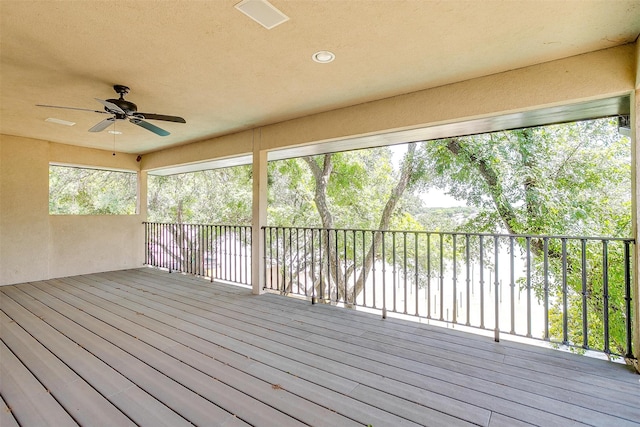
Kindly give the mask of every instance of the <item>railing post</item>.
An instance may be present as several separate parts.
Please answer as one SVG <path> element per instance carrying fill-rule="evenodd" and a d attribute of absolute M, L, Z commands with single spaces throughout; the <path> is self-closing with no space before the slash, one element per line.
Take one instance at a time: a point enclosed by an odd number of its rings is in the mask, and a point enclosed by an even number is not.
<path fill-rule="evenodd" d="M 583 339 L 582 348 L 587 349 L 588 347 L 588 324 L 587 301 L 588 294 L 587 291 L 587 256 L 586 252 L 587 250 L 586 239 L 581 239 L 581 287 L 582 309 L 582 331 Z"/>
<path fill-rule="evenodd" d="M 382 279 L 382 297 L 383 301 L 382 312 L 382 319 L 386 319 L 387 315 L 386 300 L 386 271 L 385 248 L 385 232 L 383 231 L 381 232 L 382 240 L 382 257 L 381 255 L 382 263 L 382 274 L 383 272 Z"/>
<path fill-rule="evenodd" d="M 500 317 L 499 312 L 500 307 L 499 304 L 499 272 L 498 268 L 499 248 L 499 243 L 498 236 L 494 236 L 494 279 L 495 293 L 494 297 L 495 311 L 495 319 L 494 338 L 495 342 L 499 342 L 500 331 L 499 322 Z"/>
<path fill-rule="evenodd" d="M 544 340 L 550 340 L 549 323 L 549 277 L 548 279 L 549 271 L 549 238 L 545 237 L 543 241 L 543 264 L 544 286 L 544 319 L 545 323 L 544 330 Z"/>
<path fill-rule="evenodd" d="M 610 354 L 609 317 L 609 277 L 608 272 L 609 268 L 608 263 L 608 241 L 603 239 L 602 246 L 602 263 L 603 285 L 603 313 L 604 351 L 606 355 Z"/>
<path fill-rule="evenodd" d="M 566 238 L 561 238 L 562 250 L 562 302 L 563 312 L 562 323 L 562 331 L 563 335 L 562 342 L 563 344 L 568 345 L 568 310 L 567 277 L 567 250 L 566 246 L 567 240 Z"/>
<path fill-rule="evenodd" d="M 630 242 L 626 239 L 624 242 L 624 254 L 625 264 L 624 269 L 625 273 L 624 277 L 625 285 L 625 303 L 626 325 L 626 351 L 625 358 L 630 359 L 634 359 L 632 347 L 632 316 L 631 303 L 632 299 L 631 294 L 631 269 L 630 246 Z"/>

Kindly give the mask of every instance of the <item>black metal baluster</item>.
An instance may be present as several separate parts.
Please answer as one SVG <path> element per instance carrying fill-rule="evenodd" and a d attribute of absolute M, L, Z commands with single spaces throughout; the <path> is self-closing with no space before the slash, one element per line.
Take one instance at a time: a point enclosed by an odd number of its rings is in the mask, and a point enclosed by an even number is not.
<path fill-rule="evenodd" d="M 297 293 L 302 296 L 302 292 L 300 290 L 301 281 L 300 280 L 300 269 L 301 265 L 300 256 L 300 238 L 299 233 L 300 229 L 296 227 L 295 229 L 296 231 L 296 257 L 295 255 L 296 263 L 296 281 Z"/>
<path fill-rule="evenodd" d="M 294 267 L 293 250 L 292 252 L 293 247 L 293 243 L 292 239 L 293 229 L 288 227 L 289 237 L 289 260 L 288 265 L 289 263 L 289 283 L 288 292 L 293 293 L 293 273 Z M 287 264 L 286 262 L 286 258 L 283 258 L 283 264 Z M 287 290 L 286 281 L 285 282 L 285 290 Z"/>
<path fill-rule="evenodd" d="M 608 240 L 602 240 L 602 257 L 603 291 L 603 313 L 604 351 L 608 356 L 610 353 L 609 321 L 609 291 L 608 262 Z"/>
<path fill-rule="evenodd" d="M 383 271 L 382 280 L 382 300 L 383 298 L 382 305 L 383 305 L 382 310 L 382 319 L 386 319 L 387 314 L 386 303 L 386 261 L 385 257 L 386 255 L 385 244 L 386 238 L 385 233 L 386 232 L 382 231 L 382 256 L 381 258 L 383 262 L 382 267 L 382 273 Z"/>
<path fill-rule="evenodd" d="M 282 291 L 282 289 L 280 285 L 280 261 L 279 252 L 280 244 L 279 231 L 279 227 L 275 227 L 275 240 L 276 244 L 275 248 L 276 252 L 276 290 L 281 291 Z"/>
<path fill-rule="evenodd" d="M 324 300 L 324 288 L 322 272 L 323 270 L 323 263 L 322 265 L 323 259 L 323 253 L 322 248 L 323 250 L 322 235 L 322 231 L 320 228 L 318 231 L 318 237 L 319 241 L 318 245 L 319 249 L 319 269 L 320 299 Z"/>
<path fill-rule="evenodd" d="M 439 257 L 440 255 L 439 276 L 439 289 L 440 293 L 439 310 L 439 320 L 444 322 L 444 252 L 444 234 L 439 233 L 440 242 Z"/>
<path fill-rule="evenodd" d="M 407 271 L 407 233 L 406 230 L 403 234 L 403 261 L 404 267 L 403 265 L 404 299 L 404 309 L 403 313 L 407 315 L 408 301 L 408 294 L 407 289 L 408 291 L 407 280 L 408 276 Z"/>
<path fill-rule="evenodd" d="M 334 229 L 334 237 L 335 249 L 334 247 L 335 261 L 334 265 L 335 273 L 336 297 L 335 301 L 337 304 L 340 300 L 339 294 L 340 290 L 339 281 L 340 274 L 339 269 L 339 260 L 338 256 L 339 252 L 338 237 L 338 229 Z"/>
<path fill-rule="evenodd" d="M 303 270 L 304 274 L 304 293 L 307 298 L 308 296 L 308 272 L 307 274 L 308 266 L 308 258 L 307 235 L 308 231 L 307 229 L 303 229 L 303 236 L 304 258 Z"/>
<path fill-rule="evenodd" d="M 326 278 L 328 286 L 327 294 L 327 298 L 330 302 L 331 300 L 331 283 L 332 281 L 330 269 L 331 257 L 331 241 L 330 236 L 331 238 L 330 230 L 327 230 L 327 237 L 326 241 L 327 245 L 326 255 L 327 261 L 327 267 Z"/>
<path fill-rule="evenodd" d="M 316 303 L 315 280 L 315 257 L 314 234 L 314 229 L 310 229 L 311 233 L 311 243 L 310 241 L 311 247 L 310 245 L 311 253 L 311 276 L 312 296 L 311 294 L 312 300 L 312 304 Z"/>
<path fill-rule="evenodd" d="M 347 252 L 347 231 L 348 230 L 344 229 L 342 234 L 343 234 L 344 257 L 344 293 L 343 300 L 346 305 L 348 302 L 348 290 L 347 288 L 348 284 L 347 269 L 348 271 L 347 265 L 348 267 Z"/>
<path fill-rule="evenodd" d="M 531 332 L 532 328 L 531 321 L 531 314 L 532 310 L 531 301 L 532 303 L 531 294 L 532 287 L 531 284 L 531 246 L 530 248 L 531 239 L 528 235 L 526 238 L 526 252 L 527 256 L 526 273 L 527 302 L 527 338 L 532 336 Z"/>
<path fill-rule="evenodd" d="M 509 248 L 510 254 L 510 312 L 511 320 L 510 318 L 511 327 L 510 334 L 516 334 L 515 327 L 515 264 L 514 241 L 514 237 L 510 235 L 510 244 Z"/>
<path fill-rule="evenodd" d="M 393 293 L 392 291 L 393 299 L 393 312 L 397 312 L 396 299 L 397 275 L 396 247 L 396 232 L 392 232 L 392 287 Z"/>
<path fill-rule="evenodd" d="M 427 232 L 427 292 L 426 296 L 427 308 L 427 318 L 431 320 L 431 234 Z"/>
<path fill-rule="evenodd" d="M 365 230 L 362 230 L 362 246 L 363 250 L 362 255 L 362 282 L 363 306 L 367 308 L 366 289 L 367 279 L 366 256 L 367 252 L 366 239 L 366 234 Z M 375 262 L 375 255 L 374 257 L 374 264 Z"/>
<path fill-rule="evenodd" d="M 625 273 L 624 277 L 625 283 L 625 308 L 626 330 L 626 353 L 625 357 L 628 359 L 633 359 L 634 357 L 632 350 L 632 316 L 631 303 L 632 299 L 631 294 L 631 270 L 630 247 L 630 240 L 624 240 L 624 250 L 625 266 L 624 264 Z"/>
<path fill-rule="evenodd" d="M 453 295 L 452 322 L 457 324 L 457 238 L 456 234 L 452 234 L 452 242 L 453 250 L 452 252 L 453 258 L 452 262 L 453 266 L 453 275 L 452 277 Z"/>
<path fill-rule="evenodd" d="M 249 252 L 249 248 L 248 241 L 250 233 L 249 231 L 249 227 L 243 225 L 242 229 L 244 236 L 242 240 L 241 239 L 241 244 L 244 249 L 244 255 L 241 267 L 244 272 L 244 276 L 243 274 L 244 279 L 243 284 L 247 284 L 250 282 L 250 278 L 248 276 L 248 263 L 250 255 Z"/>
<path fill-rule="evenodd" d="M 266 289 L 268 285 L 267 276 L 268 266 L 271 264 L 267 262 L 267 230 L 270 234 L 270 228 L 265 226 L 266 227 L 262 227 L 263 235 L 263 277 L 263 289 Z M 271 239 L 269 236 L 269 247 L 271 247 Z"/>
<path fill-rule="evenodd" d="M 375 246 L 376 232 L 372 230 L 372 244 L 374 248 L 373 258 L 372 273 L 372 283 L 373 289 L 372 287 L 373 301 L 373 308 L 377 309 L 376 298 L 376 255 Z"/>
<path fill-rule="evenodd" d="M 419 244 L 418 246 L 418 241 L 420 234 L 416 233 L 413 233 L 414 237 L 414 257 L 415 279 L 415 314 L 419 317 L 419 261 L 418 250 Z"/>
<path fill-rule="evenodd" d="M 479 266 L 480 272 L 479 273 L 480 295 L 480 328 L 485 330 L 484 319 L 484 246 L 483 237 L 481 234 L 479 237 L 479 255 L 480 257 L 479 262 Z"/>
<path fill-rule="evenodd" d="M 544 340 L 550 340 L 549 325 L 549 246 L 549 238 L 545 237 L 543 240 L 543 257 L 544 291 L 544 309 L 545 333 Z"/>
<path fill-rule="evenodd" d="M 582 347 L 586 349 L 588 348 L 588 340 L 587 299 L 587 268 L 586 239 L 581 239 L 581 283 L 582 287 L 581 291 L 582 303 L 582 332 L 583 340 Z"/>
<path fill-rule="evenodd" d="M 470 301 L 471 293 L 470 286 L 471 282 L 470 265 L 470 255 L 471 235 L 466 233 L 465 263 L 466 261 L 466 320 L 465 325 L 470 327 Z"/>
<path fill-rule="evenodd" d="M 562 323 L 563 331 L 563 339 L 562 343 L 566 345 L 570 344 L 569 343 L 568 338 L 568 311 L 567 278 L 567 250 L 566 246 L 567 240 L 566 238 L 561 238 L 562 248 L 562 284 L 563 324 Z"/>
<path fill-rule="evenodd" d="M 357 307 L 357 255 L 356 250 L 357 246 L 356 231 L 352 229 L 353 241 L 353 262 L 354 266 L 353 271 L 353 282 L 354 286 L 353 293 L 353 305 Z M 364 252 L 364 245 L 363 250 Z M 364 264 L 363 267 L 364 269 Z"/>
<path fill-rule="evenodd" d="M 494 298 L 495 312 L 495 321 L 494 338 L 495 342 L 499 342 L 500 330 L 499 322 L 500 318 L 499 313 L 499 252 L 499 239 L 497 235 L 494 238 L 494 280 L 495 292 Z"/>
<path fill-rule="evenodd" d="M 173 233 L 173 239 L 169 242 L 167 238 L 169 231 L 169 225 L 167 224 L 161 227 L 160 232 L 161 239 L 163 242 L 162 247 L 164 248 L 162 254 L 164 258 L 162 264 L 166 266 L 165 268 L 168 268 L 170 274 L 172 271 L 174 266 L 174 262 L 176 255 L 177 248 L 176 246 L 175 233 Z M 174 229 L 178 226 L 174 224 L 171 228 Z"/>

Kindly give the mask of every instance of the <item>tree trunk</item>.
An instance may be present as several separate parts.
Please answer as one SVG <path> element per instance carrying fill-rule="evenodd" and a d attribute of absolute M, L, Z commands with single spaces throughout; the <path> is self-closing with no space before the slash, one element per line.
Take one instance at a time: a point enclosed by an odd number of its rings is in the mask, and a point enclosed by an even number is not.
<path fill-rule="evenodd" d="M 347 269 L 346 260 L 340 260 L 336 252 L 335 245 L 336 234 L 333 235 L 333 239 L 329 238 L 327 248 L 329 268 L 331 279 L 337 288 L 338 299 L 342 299 L 348 304 L 353 304 L 365 285 L 367 276 L 371 270 L 382 241 L 382 233 L 375 233 L 366 255 L 363 267 L 360 271 L 354 287 L 345 290 L 350 275 L 358 273 L 355 265 Z M 325 154 L 323 168 L 312 158 L 307 156 L 303 158 L 310 168 L 315 179 L 316 187 L 314 200 L 324 229 L 334 229 L 334 221 L 328 205 L 326 192 L 332 168 L 331 159 L 331 154 Z M 391 218 L 404 192 L 409 185 L 415 172 L 414 162 L 417 143 L 410 143 L 402 163 L 400 176 L 385 205 L 378 226 L 378 230 L 388 230 Z M 331 231 L 326 234 L 331 237 Z"/>

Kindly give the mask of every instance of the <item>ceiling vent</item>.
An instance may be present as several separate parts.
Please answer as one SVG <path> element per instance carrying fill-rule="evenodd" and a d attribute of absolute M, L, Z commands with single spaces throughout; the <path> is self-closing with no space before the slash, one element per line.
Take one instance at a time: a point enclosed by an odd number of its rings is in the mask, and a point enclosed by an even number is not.
<path fill-rule="evenodd" d="M 271 29 L 289 20 L 289 17 L 284 14 L 266 0 L 244 0 L 234 6 L 240 11 L 266 28 Z"/>

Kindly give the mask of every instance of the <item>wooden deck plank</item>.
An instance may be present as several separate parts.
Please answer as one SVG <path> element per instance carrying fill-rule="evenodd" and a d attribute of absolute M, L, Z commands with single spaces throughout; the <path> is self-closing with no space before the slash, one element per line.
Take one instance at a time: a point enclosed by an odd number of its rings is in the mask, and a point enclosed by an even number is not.
<path fill-rule="evenodd" d="M 2 308 L 31 336 L 38 339 L 41 346 L 45 347 L 56 355 L 62 363 L 73 368 L 75 372 L 89 383 L 96 391 L 110 401 L 132 420 L 139 425 L 175 426 L 190 425 L 186 420 L 137 387 L 135 384 L 87 351 L 54 329 L 12 300 L 5 297 Z M 45 364 L 44 369 L 53 368 L 54 362 L 48 360 Z M 10 338 L 9 331 L 6 327 L 3 331 L 3 337 Z M 31 351 L 39 347 L 32 342 L 28 344 Z M 42 357 L 46 353 L 40 348 L 37 352 L 38 357 Z M 18 343 L 10 342 L 9 346 L 15 349 Z M 50 372 L 43 372 L 50 376 L 54 374 L 55 369 Z M 55 384 L 55 379 L 48 379 L 49 384 Z M 36 369 L 37 365 L 30 363 L 32 369 Z M 66 380 L 72 381 L 73 377 Z M 70 376 L 67 371 L 65 375 Z M 117 421 L 116 417 L 113 422 Z"/>
<path fill-rule="evenodd" d="M 524 390 L 528 390 L 526 393 L 522 392 L 521 402 L 525 401 L 537 406 L 545 406 L 552 407 L 556 405 L 555 412 L 559 415 L 586 420 L 595 420 L 604 424 L 608 422 L 624 422 L 609 415 L 590 410 L 591 406 L 601 404 L 601 399 L 597 399 L 578 393 L 565 393 L 561 396 L 565 401 L 565 405 L 558 405 L 556 399 L 548 400 L 541 399 L 538 393 L 544 392 L 550 394 L 551 389 L 546 386 L 540 386 L 535 383 L 529 384 L 525 383 Z M 611 410 L 610 405 L 617 406 L 617 414 L 625 419 L 634 420 L 639 418 L 640 410 L 613 402 L 608 405 L 606 409 Z M 503 389 L 505 377 L 498 375 L 498 378 L 494 380 L 495 384 L 487 386 L 485 391 L 499 386 Z M 513 393 L 504 393 L 500 398 L 513 398 Z M 362 347 L 358 345 L 353 348 L 351 353 L 356 354 Z M 386 365 L 394 365 L 387 360 L 381 360 Z M 319 343 L 323 345 L 331 345 L 330 341 Z M 532 396 L 529 392 L 533 386 L 533 392 L 537 392 Z M 339 346 L 344 347 L 344 341 Z M 197 302 L 191 302 L 191 304 L 197 304 Z M 172 292 L 176 290 L 172 287 Z M 420 359 L 416 357 L 416 362 Z M 516 381 L 518 377 L 513 377 Z M 271 324 L 271 328 L 275 327 Z M 450 365 L 447 368 L 451 369 Z"/>
<path fill-rule="evenodd" d="M 0 296 L 10 302 L 1 306 L 15 324 L 1 335 L 13 346 L 12 353 L 37 383 L 70 388 L 69 397 L 85 387 L 88 405 L 113 407 L 139 425 L 162 425 L 153 417 L 165 410 L 182 421 L 201 425 L 359 425 L 390 426 L 409 425 L 554 426 L 586 425 L 601 426 L 640 426 L 640 382 L 620 365 L 513 342 L 494 343 L 491 338 L 439 327 L 369 314 L 272 294 L 253 296 L 248 288 L 209 282 L 195 277 L 145 268 L 133 270 L 93 274 L 0 288 Z M 3 380 L 3 390 L 20 394 L 20 383 Z M 8 423 L 18 424 L 25 406 L 14 415 L 7 412 Z M 64 411 L 63 402 L 52 389 L 51 399 Z M 67 406 L 71 408 L 81 406 L 80 400 Z M 101 367 L 112 374 L 93 372 Z M 135 419 L 129 414 L 142 409 Z"/>
<path fill-rule="evenodd" d="M 176 338 L 180 342 L 211 356 L 225 364 L 244 371 L 272 384 L 279 384 L 286 390 L 322 405 L 339 413 L 351 414 L 352 418 L 373 420 L 382 423 L 377 425 L 408 425 L 407 421 L 353 400 L 342 393 L 352 390 L 357 384 L 322 372 L 313 367 L 277 357 L 265 351 L 261 351 L 234 339 L 196 326 L 188 327 L 183 328 Z M 164 324 L 151 317 L 151 312 L 148 316 L 139 316 L 133 320 L 142 325 L 164 333 L 174 335 L 173 325 Z M 88 289 L 83 290 L 93 295 L 101 295 L 109 299 L 109 294 L 96 288 Z M 328 382 L 335 384 L 327 389 L 317 385 L 317 382 Z M 121 316 L 127 316 L 124 302 L 123 310 L 113 307 Z M 330 393 L 329 390 L 340 390 L 340 393 Z M 253 362 L 267 360 L 266 364 Z M 250 360 L 245 354 L 252 354 Z M 310 381 L 302 380 L 306 376 Z M 109 304 L 106 299 L 102 304 Z"/>
<path fill-rule="evenodd" d="M 197 369 L 207 373 L 210 377 L 241 391 L 246 394 L 286 413 L 301 413 L 303 422 L 313 425 L 322 425 L 333 426 L 358 424 L 310 401 L 305 400 L 281 387 L 275 387 L 279 383 L 262 381 L 240 370 L 229 369 L 229 365 L 217 361 L 210 352 L 199 352 L 192 348 L 183 345 L 178 341 L 172 341 L 173 345 L 163 349 L 165 353 Z M 145 334 L 137 336 L 140 341 L 145 341 L 145 337 L 164 336 L 153 329 L 141 328 L 142 325 L 133 321 L 148 317 L 140 316 L 131 310 L 128 314 L 118 310 L 116 306 L 108 301 L 90 297 L 80 298 L 67 288 L 60 290 L 58 282 L 41 290 L 52 294 L 77 308 L 82 307 L 84 311 L 88 312 L 106 322 L 110 322 L 115 317 L 122 319 L 130 319 L 129 325 L 119 321 L 122 332 L 135 333 L 142 330 L 146 330 Z M 244 404 L 256 406 L 254 402 L 240 402 Z M 254 362 L 242 367 L 246 369 L 252 364 L 257 364 Z M 176 319 L 165 319 L 171 323 Z M 106 307 L 115 312 L 105 310 Z"/>
<path fill-rule="evenodd" d="M 238 366 L 238 361 L 251 360 L 265 361 L 265 358 L 280 371 L 269 369 L 269 365 L 255 366 L 243 366 L 239 367 L 274 384 L 279 384 L 301 396 L 307 397 L 339 413 L 348 414 L 355 418 L 372 420 L 387 425 L 409 425 L 407 420 L 384 412 L 376 408 L 354 400 L 343 394 L 329 393 L 332 389 L 331 384 L 326 388 L 317 386 L 313 381 L 318 381 L 325 386 L 335 380 L 340 383 L 344 382 L 341 377 L 332 377 L 325 372 L 321 372 L 317 375 L 311 375 L 311 382 L 303 383 L 299 380 L 304 378 L 309 379 L 309 372 L 318 370 L 311 366 L 298 363 L 297 367 L 294 360 L 278 357 L 274 358 L 272 354 L 243 343 L 232 338 L 226 333 L 213 333 L 207 328 L 196 326 L 181 325 L 184 331 L 203 338 L 208 338 L 217 345 L 224 345 L 236 354 L 221 354 L 220 349 L 202 348 L 200 343 L 193 341 L 188 345 L 201 349 L 204 353 L 213 351 L 216 359 L 220 359 L 224 363 L 233 366 Z M 156 319 L 164 320 L 168 319 L 176 325 L 175 317 L 167 317 L 163 312 L 159 315 L 148 307 L 144 310 L 147 315 L 140 318 L 141 322 Z M 339 383 L 338 388 L 345 392 L 352 390 L 358 383 L 352 383 L 345 386 Z M 141 307 L 134 303 L 127 303 L 123 298 L 117 298 L 118 302 L 124 306 Z M 94 289 L 84 289 L 91 292 L 99 294 L 103 291 Z M 159 330 L 159 326 L 153 325 L 154 330 Z M 185 337 L 181 335 L 180 339 L 184 341 Z"/>
<path fill-rule="evenodd" d="M 124 284 L 113 292 L 129 292 L 128 298 L 148 307 L 153 307 L 168 315 L 180 318 L 185 318 L 209 328 L 220 328 L 223 324 L 232 329 L 222 332 L 227 334 L 236 336 L 243 331 L 242 340 L 260 347 L 291 356 L 292 350 L 296 347 L 290 342 L 279 341 L 283 346 L 272 342 L 268 337 L 274 334 L 275 329 L 265 331 L 265 328 L 248 325 L 241 321 L 231 320 L 225 316 L 217 315 L 213 319 L 214 314 L 212 310 L 199 309 L 194 306 L 186 305 L 177 296 L 170 299 L 164 298 L 154 292 L 146 292 L 137 285 L 126 290 Z M 489 415 L 488 411 L 465 403 L 457 399 L 446 398 L 438 394 L 421 390 L 421 394 L 431 394 L 429 402 L 432 406 L 439 404 L 446 408 L 456 408 L 448 414 L 416 402 L 425 402 L 424 395 L 413 400 L 403 399 L 405 407 L 399 410 L 398 403 L 382 402 L 376 406 L 405 417 L 421 412 L 430 413 L 434 423 L 439 419 L 450 425 L 461 422 L 457 418 L 465 418 L 469 421 L 485 425 L 488 420 Z M 313 360 L 316 367 L 327 363 L 324 359 L 316 356 L 313 350 L 309 351 L 296 352 L 298 360 Z M 356 370 L 353 378 L 357 378 L 361 383 L 366 377 L 379 379 L 381 374 L 377 374 Z M 411 418 L 414 422 L 421 422 L 421 417 Z M 285 337 L 297 342 L 298 338 Z M 341 375 L 348 374 L 344 371 Z"/>
<path fill-rule="evenodd" d="M 607 381 L 616 376 L 623 381 L 630 382 L 628 372 L 617 365 L 590 358 L 575 358 L 574 354 L 558 351 L 543 347 L 529 345 L 506 340 L 499 344 L 501 353 L 528 357 L 540 356 L 542 360 L 549 362 L 551 360 L 555 366 L 559 360 L 567 360 L 571 362 L 568 367 L 584 372 L 589 371 L 593 367 L 593 375 L 606 377 Z M 384 323 L 387 330 L 397 333 L 408 333 L 414 335 L 419 334 L 440 335 L 438 341 L 444 341 L 445 344 L 452 340 L 466 348 L 472 347 L 475 353 L 483 350 L 489 355 L 496 352 L 496 346 L 492 339 L 478 335 L 471 334 L 454 329 L 431 326 L 424 322 L 417 323 L 402 321 L 392 318 L 387 318 Z M 372 315 L 353 318 L 349 313 L 349 309 L 339 312 L 332 312 L 332 318 L 339 322 L 345 319 L 347 328 L 357 325 L 365 328 L 367 324 L 373 327 L 375 332 L 379 330 L 379 316 Z M 197 289 L 204 289 L 205 294 L 210 291 L 205 290 L 209 282 L 178 274 L 174 274 L 172 280 L 186 284 Z M 142 277 L 156 281 L 157 275 L 165 273 L 147 269 L 139 270 L 131 271 L 130 281 Z M 272 302 L 293 310 L 301 305 L 290 305 L 297 299 L 284 299 L 275 297 Z M 317 314 L 302 309 L 302 313 L 313 319 Z M 318 304 L 317 307 L 333 308 L 323 304 Z M 223 288 L 222 292 L 235 292 L 227 288 Z M 117 274 L 122 272 L 113 272 Z"/>
<path fill-rule="evenodd" d="M 4 400 L 0 393 L 0 426 L 7 427 L 19 427 L 17 421 L 14 417 L 11 410 Z"/>
<path fill-rule="evenodd" d="M 126 334 L 108 323 L 100 320 L 33 286 L 33 285 L 21 287 L 26 292 L 50 308 L 68 317 L 85 328 L 127 352 L 195 393 L 227 411 L 230 415 L 242 413 L 242 419 L 251 424 L 255 425 L 260 424 L 266 426 L 281 426 L 292 422 L 291 418 L 276 409 L 253 399 L 241 392 L 220 382 L 214 377 L 210 376 L 142 341 L 139 337 Z M 164 337 L 145 331 L 151 337 L 160 341 L 166 341 Z M 183 346 L 181 353 L 188 354 L 191 350 Z M 118 318 L 118 322 L 123 328 L 124 319 Z M 102 310 L 98 307 L 93 307 L 94 311 Z M 117 318 L 112 315 L 110 321 Z"/>
<path fill-rule="evenodd" d="M 509 373 L 514 378 L 516 383 L 523 378 L 554 388 L 559 386 L 581 395 L 591 395 L 591 399 L 609 399 L 614 405 L 622 403 L 634 405 L 633 391 L 637 389 L 636 385 L 626 368 L 622 366 L 588 358 L 577 358 L 579 359 L 590 359 L 609 374 L 613 372 L 618 376 L 622 376 L 626 382 L 618 384 L 615 388 L 631 393 L 627 394 L 602 396 L 597 387 L 591 386 L 595 384 L 605 387 L 611 385 L 611 378 L 591 375 L 580 372 L 571 372 L 567 373 L 557 366 L 550 366 L 546 364 L 541 366 L 533 359 L 528 367 L 527 354 L 519 355 L 518 360 L 519 364 L 515 366 L 507 363 L 499 364 L 487 364 L 484 360 L 475 357 L 480 352 L 476 349 L 472 349 L 475 358 L 468 358 L 469 349 L 458 344 L 458 348 L 465 351 L 454 352 L 444 346 L 449 356 L 446 360 L 441 358 L 433 359 L 441 363 L 450 363 L 445 369 L 454 369 L 466 366 L 471 366 L 471 371 L 486 375 L 490 374 L 498 377 Z M 404 347 L 402 341 L 381 331 L 380 320 L 376 319 L 376 333 L 369 332 L 369 335 L 375 335 L 374 342 L 387 340 L 395 343 L 391 348 L 399 348 Z M 503 343 L 492 343 L 490 339 L 486 339 L 496 353 L 506 347 Z M 542 357 L 548 354 L 564 354 L 550 349 L 543 349 L 544 353 L 536 357 Z M 405 333 L 407 343 L 414 344 L 416 335 Z M 547 372 L 551 369 L 556 369 L 556 375 L 540 375 L 541 372 Z M 566 395 L 565 401 L 574 401 L 570 393 Z M 438 345 L 445 342 L 441 339 L 432 341 Z M 526 390 L 530 388 L 524 380 L 522 386 Z M 328 322 L 324 327 L 328 331 L 332 330 Z M 530 365 L 536 366 L 538 369 L 532 370 Z M 311 327 L 315 327 L 316 317 Z M 455 361 L 457 353 L 460 358 Z M 340 324 L 333 328 L 341 328 Z M 496 380 L 503 383 L 501 379 L 497 378 Z M 591 402 L 585 402 L 588 407 Z M 575 359 L 576 355 L 569 355 Z M 279 297 L 278 302 L 283 301 Z M 333 317 L 331 321 L 336 323 Z M 587 383 L 590 387 L 585 387 Z"/>
<path fill-rule="evenodd" d="M 262 338 L 251 334 L 253 327 L 248 325 L 241 319 L 230 319 L 228 315 L 216 315 L 213 303 L 210 310 L 201 310 L 196 308 L 197 300 L 185 310 L 179 309 L 181 303 L 175 297 L 163 298 L 157 295 L 159 291 L 150 292 L 140 288 L 140 284 L 131 286 L 121 283 L 115 292 L 128 292 L 128 298 L 148 306 L 155 300 L 165 301 L 165 307 L 156 306 L 171 316 L 179 316 L 182 312 L 190 321 L 208 325 L 209 328 L 215 328 L 221 325 L 236 329 L 236 332 L 229 331 L 225 333 L 237 335 L 242 334 L 242 340 L 275 353 L 290 357 L 296 350 L 301 352 L 299 358 L 312 361 L 313 365 L 348 378 L 352 375 L 362 381 L 371 377 L 387 376 L 394 378 L 402 378 L 404 382 L 424 388 L 426 384 L 432 385 L 435 378 L 423 379 L 414 371 L 396 367 L 343 352 L 339 348 L 328 349 L 323 345 L 314 345 L 308 341 L 291 338 L 284 334 L 276 335 L 276 324 L 269 324 L 270 331 Z M 503 405 L 500 399 L 487 399 L 488 394 L 497 385 L 493 384 L 482 392 L 476 392 L 474 397 L 467 396 L 470 390 L 465 387 L 457 387 L 441 380 L 434 390 L 445 387 L 455 387 L 455 391 L 450 389 L 450 399 L 455 399 L 459 402 L 477 400 L 483 405 L 492 404 L 497 408 L 503 408 L 516 416 L 567 424 L 572 421 L 565 417 L 549 414 L 527 405 L 514 406 L 512 401 L 510 405 Z M 462 415 L 457 411 L 458 416 L 473 416 L 473 411 L 469 411 L 469 405 L 465 403 L 467 411 Z M 272 339 L 277 338 L 275 343 L 266 338 L 267 335 Z M 501 398 L 509 398 L 509 394 L 505 393 Z M 364 366 L 365 370 L 356 371 Z"/>
<path fill-rule="evenodd" d="M 42 386 L 23 363 L 9 350 L 4 341 L 0 341 L 0 359 L 2 363 L 0 367 L 1 388 L 0 392 L 19 424 L 25 426 L 52 426 L 61 427 L 78 425 L 74 420 L 53 397 L 46 388 Z"/>
<path fill-rule="evenodd" d="M 99 424 L 100 420 L 109 419 L 112 426 L 134 426 L 135 424 L 72 370 L 2 312 L 0 312 L 0 322 L 2 326 L 2 338 L 4 342 L 19 359 L 28 366 L 31 372 L 48 391 L 78 423 L 84 426 L 89 426 Z"/>
<path fill-rule="evenodd" d="M 180 407 L 180 414 L 190 421 L 198 425 L 222 425 L 231 418 L 236 418 L 178 382 L 164 375 L 158 375 L 158 371 L 121 348 L 113 345 L 108 341 L 67 318 L 39 301 L 22 296 L 21 304 L 37 316 L 41 316 L 47 323 L 98 357 L 169 407 Z M 29 283 L 10 287 L 1 291 L 9 295 L 19 298 L 23 288 L 33 288 Z"/>
<path fill-rule="evenodd" d="M 531 424 L 520 421 L 513 418 L 507 417 L 501 414 L 493 413 L 489 423 L 489 427 L 527 427 L 535 425 Z"/>

